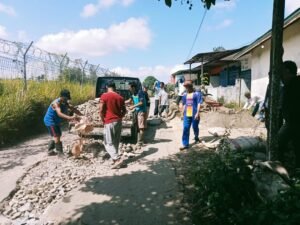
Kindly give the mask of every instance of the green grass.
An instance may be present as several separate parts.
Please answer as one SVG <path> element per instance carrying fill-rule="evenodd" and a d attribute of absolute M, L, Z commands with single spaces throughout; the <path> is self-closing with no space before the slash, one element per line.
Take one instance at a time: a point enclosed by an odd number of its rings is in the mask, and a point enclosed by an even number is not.
<path fill-rule="evenodd" d="M 226 103 L 225 102 L 224 107 L 231 109 L 239 109 L 240 107 L 238 103 L 232 102 L 228 102 L 230 103 Z"/>
<path fill-rule="evenodd" d="M 43 117 L 51 101 L 58 97 L 61 89 L 65 88 L 70 90 L 72 99 L 72 104 L 76 105 L 94 97 L 94 86 L 90 85 L 84 85 L 81 90 L 80 84 L 70 83 L 65 83 L 54 81 L 41 82 L 33 81 L 28 81 L 28 87 L 26 92 L 23 92 L 23 83 L 19 80 L 0 80 L 0 146 L 25 137 L 29 134 L 34 134 L 37 130 L 43 126 Z"/>

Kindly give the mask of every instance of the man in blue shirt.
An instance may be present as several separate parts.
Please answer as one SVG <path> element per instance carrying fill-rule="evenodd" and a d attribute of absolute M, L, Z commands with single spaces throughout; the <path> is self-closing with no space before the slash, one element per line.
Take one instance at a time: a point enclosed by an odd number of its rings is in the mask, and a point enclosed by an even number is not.
<path fill-rule="evenodd" d="M 82 116 L 82 114 L 76 109 L 71 105 L 68 102 L 71 98 L 69 90 L 63 89 L 60 94 L 60 97 L 54 100 L 50 105 L 44 117 L 44 123 L 48 130 L 50 135 L 54 138 L 50 141 L 48 145 L 48 155 L 64 154 L 63 153 L 63 149 L 61 139 L 60 139 L 62 134 L 60 126 L 62 118 L 63 119 L 71 121 L 74 120 L 79 120 L 80 118 L 75 115 L 71 116 L 67 115 L 68 113 L 68 109 L 72 110 L 75 114 Z M 56 149 L 56 151 L 53 150 Z"/>
<path fill-rule="evenodd" d="M 184 87 L 186 88 L 186 92 L 182 97 L 182 107 L 181 105 L 183 112 L 183 128 L 182 143 L 182 147 L 180 147 L 180 150 L 184 150 L 189 148 L 189 142 L 190 128 L 192 125 L 194 132 L 195 138 L 195 142 L 199 142 L 199 132 L 200 112 L 200 108 L 203 101 L 201 92 L 199 92 L 194 90 L 192 81 L 188 80 L 184 82 Z"/>
<path fill-rule="evenodd" d="M 144 141 L 144 132 L 147 126 L 147 107 L 145 95 L 143 91 L 142 90 L 138 90 L 137 85 L 135 82 L 131 82 L 130 84 L 129 82 L 129 89 L 132 95 L 131 98 L 126 101 L 126 104 L 134 104 L 128 108 L 131 110 L 135 109 L 136 113 L 137 113 L 138 125 L 139 132 L 138 135 L 138 139 L 137 144 L 141 146 L 143 145 Z"/>

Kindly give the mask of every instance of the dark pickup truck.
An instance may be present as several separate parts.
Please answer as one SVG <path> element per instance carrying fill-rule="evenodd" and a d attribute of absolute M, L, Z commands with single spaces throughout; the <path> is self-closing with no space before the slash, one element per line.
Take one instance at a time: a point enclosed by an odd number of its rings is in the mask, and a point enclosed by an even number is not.
<path fill-rule="evenodd" d="M 108 81 L 113 80 L 116 86 L 116 92 L 120 94 L 126 100 L 130 98 L 131 94 L 129 90 L 129 83 L 134 82 L 137 84 L 138 89 L 141 89 L 142 87 L 140 80 L 138 78 L 130 77 L 119 77 L 113 76 L 115 77 L 98 77 L 97 79 L 95 96 L 96 98 L 100 98 L 102 94 L 106 92 L 106 85 Z M 132 141 L 136 143 L 138 130 L 137 119 L 136 113 L 130 113 L 132 114 L 127 113 L 127 114 L 123 120 L 122 129 L 122 136 L 130 136 Z"/>
<path fill-rule="evenodd" d="M 94 130 L 86 134 L 81 134 L 82 136 L 89 137 L 97 138 L 103 136 L 103 125 L 100 120 L 99 113 L 99 99 L 102 94 L 106 92 L 106 84 L 111 80 L 115 81 L 116 87 L 116 92 L 123 96 L 125 100 L 129 99 L 131 96 L 129 89 L 129 83 L 134 82 L 137 84 L 138 89 L 141 89 L 142 87 L 140 80 L 138 78 L 130 77 L 122 77 L 113 76 L 109 77 L 99 77 L 97 78 L 95 94 L 95 100 L 90 100 L 80 105 L 76 106 L 77 109 L 87 117 L 92 119 L 92 123 Z M 122 136 L 130 137 L 131 141 L 135 143 L 137 139 L 138 129 L 137 116 L 135 111 L 128 111 L 122 121 Z M 75 123 L 71 122 L 69 125 L 69 132 L 76 132 Z M 72 129 L 74 126 L 74 130 Z"/>

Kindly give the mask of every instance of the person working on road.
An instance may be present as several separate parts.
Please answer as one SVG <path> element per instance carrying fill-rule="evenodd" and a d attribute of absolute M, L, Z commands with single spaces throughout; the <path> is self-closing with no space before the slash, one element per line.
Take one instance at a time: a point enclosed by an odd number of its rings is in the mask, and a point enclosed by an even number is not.
<path fill-rule="evenodd" d="M 261 115 L 261 111 L 263 110 L 263 106 L 264 102 L 257 96 L 252 97 L 250 92 L 246 92 L 244 95 L 246 99 L 246 101 L 243 107 L 243 110 L 251 110 L 252 108 L 252 112 L 251 114 L 254 118 L 256 115 L 258 111 L 259 113 L 259 115 Z M 261 117 L 261 116 L 260 116 L 258 118 L 260 121 Z"/>
<path fill-rule="evenodd" d="M 176 84 L 177 88 L 177 94 L 176 103 L 178 106 L 181 101 L 182 99 L 183 94 L 184 96 L 185 89 L 184 84 L 184 80 L 185 80 L 183 76 L 180 78 L 179 79 Z"/>
<path fill-rule="evenodd" d="M 70 120 L 68 121 L 77 120 L 81 119 L 76 115 L 72 116 L 67 115 L 69 109 L 75 113 L 76 114 L 82 116 L 82 114 L 76 109 L 71 105 L 69 103 L 70 98 L 71 100 L 70 91 L 66 89 L 63 89 L 60 94 L 60 97 L 54 100 L 50 105 L 44 117 L 44 123 L 48 129 L 49 133 L 53 138 L 54 139 L 50 141 L 48 145 L 48 155 L 64 154 L 63 153 L 63 146 L 61 140 L 61 136 L 62 134 L 60 125 L 61 123 L 61 119 Z"/>
<path fill-rule="evenodd" d="M 300 134 L 299 130 L 300 124 L 300 107 L 296 105 L 299 103 L 300 95 L 300 78 L 297 74 L 297 65 L 292 61 L 284 61 L 283 64 L 283 69 L 281 77 L 282 81 L 284 85 L 282 91 L 283 91 L 282 98 L 282 106 L 281 104 L 283 119 L 284 119 L 284 123 L 281 127 L 278 133 L 279 151 L 278 157 L 281 162 L 283 161 L 284 152 L 288 147 L 289 142 L 292 142 L 296 159 L 295 160 L 295 166 L 300 170 Z"/>
<path fill-rule="evenodd" d="M 165 109 L 167 114 L 168 113 L 169 105 L 168 93 L 166 91 L 164 82 L 161 82 L 160 85 L 160 90 L 161 88 L 159 95 L 158 93 L 159 99 L 159 104 L 160 108 L 159 112 L 159 116 L 162 117 L 162 113 L 163 113 Z"/>
<path fill-rule="evenodd" d="M 150 103 L 150 101 L 148 93 L 148 88 L 145 86 L 143 86 L 144 95 L 145 95 L 147 109 L 146 118 L 147 119 L 149 115 Z"/>
<path fill-rule="evenodd" d="M 182 103 L 181 108 L 183 108 L 183 128 L 182 143 L 182 147 L 180 147 L 180 150 L 184 150 L 189 148 L 189 144 L 190 128 L 192 125 L 194 132 L 195 138 L 195 142 L 199 142 L 199 132 L 200 112 L 200 108 L 203 101 L 201 92 L 195 92 L 194 90 L 192 81 L 188 80 L 184 83 L 186 89 L 186 93 L 182 96 Z"/>
<path fill-rule="evenodd" d="M 147 126 L 147 120 L 146 115 L 147 109 L 145 96 L 143 91 L 142 90 L 138 90 L 137 85 L 135 82 L 131 82 L 130 84 L 129 82 L 129 89 L 132 94 L 131 98 L 126 101 L 126 104 L 134 104 L 128 108 L 131 110 L 135 109 L 136 113 L 137 113 L 138 127 L 139 131 L 138 136 L 137 146 L 138 145 L 142 146 L 144 142 L 144 133 Z"/>
<path fill-rule="evenodd" d="M 160 90 L 160 83 L 159 81 L 155 81 L 154 86 L 153 84 L 154 95 L 155 103 L 154 112 L 154 116 L 157 117 L 159 113 L 159 95 L 158 97 Z"/>
<path fill-rule="evenodd" d="M 122 96 L 115 92 L 116 86 L 113 81 L 109 81 L 106 86 L 107 88 L 107 92 L 101 95 L 99 109 L 100 117 L 104 125 L 104 145 L 106 150 L 109 154 L 113 161 L 113 165 L 112 168 L 114 169 L 118 168 L 122 165 L 123 161 L 118 153 L 119 145 L 121 137 L 122 122 L 122 118 L 125 116 L 126 112 L 125 102 Z"/>

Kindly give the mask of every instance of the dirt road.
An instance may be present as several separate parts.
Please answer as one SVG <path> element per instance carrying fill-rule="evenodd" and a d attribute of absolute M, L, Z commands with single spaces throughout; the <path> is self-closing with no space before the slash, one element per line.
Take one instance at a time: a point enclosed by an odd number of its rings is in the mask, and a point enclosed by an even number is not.
<path fill-rule="evenodd" d="M 171 155 L 177 153 L 179 144 L 178 134 L 176 128 L 179 121 L 175 120 L 169 123 L 164 123 L 159 126 L 149 127 L 146 135 L 147 145 L 133 158 L 127 160 L 128 166 L 119 170 L 110 170 L 109 161 L 98 160 L 80 165 L 80 161 L 45 156 L 45 151 L 48 137 L 42 136 L 36 140 L 25 143 L 11 150 L 1 151 L 1 167 L 0 176 L 5 182 L 5 188 L 1 190 L 1 197 L 2 201 L 15 187 L 15 182 L 19 179 L 19 186 L 27 186 L 24 192 L 17 190 L 21 198 L 30 200 L 33 190 L 28 188 L 36 182 L 39 187 L 43 187 L 39 178 L 46 179 L 48 185 L 61 181 L 56 181 L 55 175 L 59 174 L 63 177 L 66 171 L 73 170 L 83 174 L 83 178 L 63 194 L 61 198 L 46 205 L 44 209 L 39 210 L 35 209 L 35 202 L 31 202 L 24 210 L 29 210 L 21 215 L 17 212 L 12 224 L 18 224 L 22 222 L 29 224 L 111 224 L 133 225 L 137 224 L 182 224 L 178 218 L 177 208 L 178 204 L 177 197 L 177 184 L 175 174 L 169 159 Z M 66 134 L 63 138 L 69 142 L 77 138 L 76 135 Z M 19 209 L 22 210 L 29 200 L 25 200 L 22 204 Z M 44 172 L 48 172 L 45 178 Z"/>
<path fill-rule="evenodd" d="M 0 178 L 3 184 L 0 193 L 1 201 L 13 191 L 13 197 L 2 204 L 4 216 L 0 217 L 0 224 L 76 224 L 151 225 L 180 224 L 189 224 L 189 218 L 180 212 L 180 194 L 175 171 L 171 160 L 178 151 L 180 144 L 182 124 L 179 117 L 167 123 L 163 123 L 158 126 L 150 126 L 146 135 L 147 144 L 139 151 L 134 153 L 133 157 L 126 159 L 128 167 L 117 170 L 110 169 L 110 162 L 102 157 L 92 158 L 91 153 L 87 153 L 85 158 L 78 159 L 70 158 L 49 157 L 45 154 L 48 138 L 46 134 L 35 139 L 24 143 L 11 149 L 0 152 Z M 208 131 L 212 127 L 231 128 L 231 137 L 246 136 L 259 136 L 264 130 L 263 125 L 258 123 L 247 114 L 235 115 L 227 115 L 215 113 L 204 114 L 200 128 L 200 136 L 204 139 L 211 136 Z M 74 141 L 78 136 L 64 132 L 65 145 Z M 194 145 L 192 150 L 201 150 L 201 146 Z"/>

